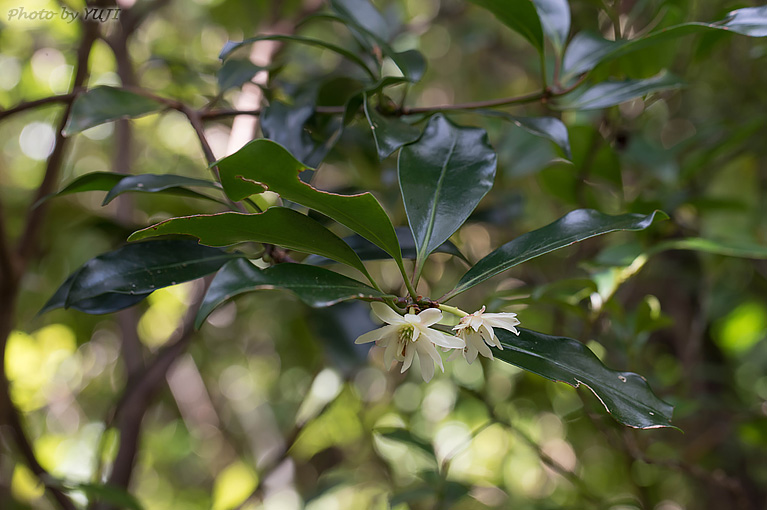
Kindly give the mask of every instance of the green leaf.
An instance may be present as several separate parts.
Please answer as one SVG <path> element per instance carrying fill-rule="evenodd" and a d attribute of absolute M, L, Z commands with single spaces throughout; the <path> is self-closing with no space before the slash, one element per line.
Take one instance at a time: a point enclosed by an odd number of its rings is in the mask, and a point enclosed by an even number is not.
<path fill-rule="evenodd" d="M 397 117 L 380 115 L 375 108 L 370 105 L 369 98 L 365 95 L 364 106 L 365 114 L 372 131 L 379 157 L 382 160 L 386 158 L 401 147 L 417 140 L 421 134 L 421 130 L 417 127 L 403 121 Z"/>
<path fill-rule="evenodd" d="M 343 18 L 353 22 L 357 26 L 380 41 L 388 41 L 391 37 L 391 31 L 388 23 L 380 13 L 376 7 L 367 0 L 330 0 L 330 7 L 335 11 Z"/>
<path fill-rule="evenodd" d="M 102 205 L 107 205 L 115 198 L 121 194 L 129 191 L 157 193 L 158 192 L 167 192 L 184 196 L 196 198 L 202 198 L 219 202 L 220 201 L 194 191 L 186 189 L 187 186 L 219 189 L 216 183 L 211 181 L 170 174 L 141 174 L 128 176 L 120 175 L 120 181 L 110 189 L 103 202 Z"/>
<path fill-rule="evenodd" d="M 386 47 L 383 50 L 384 55 L 388 56 L 397 66 L 409 82 L 416 82 L 420 81 L 426 71 L 427 63 L 422 53 L 416 50 L 408 50 L 400 52 L 395 52 Z"/>
<path fill-rule="evenodd" d="M 232 200 L 238 201 L 255 193 L 260 193 L 267 189 L 279 194 L 283 198 L 315 210 L 348 227 L 383 249 L 397 261 L 398 265 L 402 266 L 402 257 L 396 234 L 390 220 L 378 201 L 369 193 L 347 196 L 317 190 L 309 185 L 300 181 L 298 174 L 308 168 L 293 157 L 290 153 L 277 143 L 262 138 L 251 142 L 233 154 L 219 161 L 218 166 L 224 190 Z"/>
<path fill-rule="evenodd" d="M 128 240 L 132 241 L 168 234 L 190 235 L 199 239 L 200 243 L 209 246 L 227 246 L 244 242 L 270 243 L 301 252 L 317 254 L 351 266 L 367 275 L 366 269 L 354 251 L 337 236 L 315 220 L 296 211 L 283 207 L 272 207 L 262 213 L 248 214 L 232 212 L 172 218 L 133 233 Z"/>
<path fill-rule="evenodd" d="M 683 83 L 676 77 L 668 73 L 664 73 L 653 78 L 641 80 L 607 81 L 562 97 L 556 103 L 557 108 L 567 110 L 589 110 L 610 107 L 635 98 L 644 96 L 653 92 L 682 87 Z"/>
<path fill-rule="evenodd" d="M 569 5 L 567 0 L 532 0 L 538 14 L 543 30 L 559 53 L 567 40 L 569 34 L 571 17 Z"/>
<path fill-rule="evenodd" d="M 239 42 L 229 41 L 223 47 L 219 55 L 220 60 L 224 60 L 236 50 L 246 45 L 263 40 L 293 42 L 318 47 L 329 50 L 342 56 L 356 64 L 371 78 L 375 80 L 376 76 L 362 59 L 355 54 L 345 49 L 322 40 L 294 35 L 265 35 L 249 38 Z"/>
<path fill-rule="evenodd" d="M 576 388 L 582 384 L 592 391 L 616 420 L 630 427 L 644 429 L 667 427 L 675 428 L 670 423 L 674 407 L 657 398 L 644 378 L 634 373 L 613 371 L 605 367 L 599 360 L 596 355 L 580 342 L 571 338 L 550 336 L 518 327 L 519 336 L 505 330 L 495 329 L 504 350 L 494 350 L 494 355 L 501 360 L 554 381 L 564 382 Z"/>
<path fill-rule="evenodd" d="M 596 236 L 619 230 L 637 231 L 649 227 L 656 217 L 666 219 L 667 215 L 661 211 L 656 211 L 649 215 L 627 214 L 612 216 L 588 209 L 578 209 L 571 212 L 552 223 L 539 229 L 527 233 L 505 244 L 482 259 L 464 275 L 454 289 L 439 300 L 444 301 L 512 267 L 544 254 Z"/>
<path fill-rule="evenodd" d="M 389 428 L 378 428 L 375 432 L 385 439 L 401 442 L 416 448 L 424 453 L 433 460 L 436 460 L 436 455 L 433 446 L 428 442 L 414 435 L 406 429 L 393 427 Z"/>
<path fill-rule="evenodd" d="M 692 34 L 715 30 L 721 30 L 733 32 L 753 37 L 767 37 L 767 6 L 740 9 L 730 12 L 724 20 L 713 23 L 706 23 L 694 22 L 677 25 L 631 40 L 608 41 L 599 35 L 585 32 L 577 34 L 568 46 L 563 63 L 563 79 L 565 80 L 592 69 L 598 65 L 665 41 Z"/>
<path fill-rule="evenodd" d="M 532 134 L 549 140 L 553 142 L 563 150 L 568 159 L 572 159 L 571 149 L 569 139 L 568 131 L 564 123 L 559 119 L 552 117 L 522 117 L 514 116 L 502 111 L 494 110 L 486 110 L 474 110 L 474 113 L 478 113 L 487 116 L 497 117 L 510 122 Z"/>
<path fill-rule="evenodd" d="M 352 248 L 362 260 L 380 260 L 389 258 L 389 255 L 383 250 L 364 238 L 355 234 L 355 235 L 343 238 L 344 242 Z M 397 227 L 395 230 L 398 237 L 404 259 L 416 259 L 416 248 L 412 233 L 407 227 Z M 435 250 L 435 252 L 446 253 L 458 257 L 468 263 L 468 260 L 452 242 L 446 241 Z M 302 262 L 307 264 L 320 265 L 331 263 L 330 259 L 314 255 L 311 255 Z"/>
<path fill-rule="evenodd" d="M 260 71 L 270 69 L 267 67 L 260 66 L 253 64 L 249 59 L 229 59 L 224 62 L 217 74 L 217 80 L 219 89 L 219 93 L 223 93 L 230 89 L 236 89 L 251 81 L 254 76 Z"/>
<path fill-rule="evenodd" d="M 89 313 L 108 313 L 114 307 L 124 308 L 139 301 L 138 295 L 145 296 L 157 289 L 196 279 L 216 271 L 226 262 L 240 255 L 227 253 L 221 250 L 200 245 L 193 241 L 185 240 L 163 240 L 143 243 L 130 244 L 91 259 L 68 278 L 41 311 L 47 311 L 59 307 L 80 309 Z M 123 300 L 114 294 L 130 295 Z M 101 306 L 98 300 L 104 300 Z M 99 306 L 99 311 L 92 311 Z"/>
<path fill-rule="evenodd" d="M 137 304 L 147 297 L 151 292 L 131 294 L 112 293 L 102 294 L 93 298 L 82 299 L 69 305 L 68 307 L 88 314 L 97 315 L 115 312 Z M 65 307 L 67 297 L 70 289 L 75 280 L 81 272 L 82 267 L 69 276 L 39 312 L 37 315 L 41 315 L 51 310 Z"/>
<path fill-rule="evenodd" d="M 64 136 L 69 136 L 80 132 L 92 127 L 111 121 L 139 117 L 165 108 L 162 104 L 141 95 L 117 88 L 105 86 L 99 86 L 78 95 L 73 104 L 71 114 L 63 130 Z"/>
<path fill-rule="evenodd" d="M 111 172 L 93 172 L 80 176 L 71 182 L 58 192 L 47 195 L 38 200 L 32 207 L 37 207 L 42 203 L 52 198 L 70 194 L 88 191 L 109 191 L 127 175 Z"/>
<path fill-rule="evenodd" d="M 701 238 L 687 238 L 661 242 L 653 247 L 647 252 L 647 257 L 668 250 L 689 250 L 728 256 L 757 259 L 767 259 L 767 246 L 739 241 L 716 240 Z"/>
<path fill-rule="evenodd" d="M 449 238 L 465 221 L 492 186 L 496 168 L 496 154 L 490 145 L 485 131 L 477 128 L 460 127 L 451 123 L 439 113 L 431 118 L 419 142 L 405 146 L 400 152 L 398 163 L 399 182 L 408 219 L 417 246 L 416 275 L 418 275 L 427 256 Z"/>
<path fill-rule="evenodd" d="M 542 28 L 538 13 L 535 6 L 531 0 L 470 0 L 471 2 L 488 10 L 494 14 L 496 18 L 508 27 L 517 32 L 530 42 L 539 52 L 543 51 L 544 45 Z"/>
<path fill-rule="evenodd" d="M 195 327 L 199 328 L 212 311 L 229 299 L 243 293 L 266 289 L 286 289 L 296 294 L 303 302 L 313 307 L 327 307 L 343 301 L 354 299 L 368 300 L 388 296 L 358 281 L 320 267 L 299 264 L 283 263 L 261 270 L 245 259 L 238 259 L 226 264 L 215 276 L 202 302 L 195 321 Z"/>
<path fill-rule="evenodd" d="M 142 506 L 136 498 L 124 489 L 114 486 L 89 483 L 64 483 L 63 489 L 70 490 L 81 491 L 85 493 L 91 503 L 97 502 L 107 503 L 121 509 L 132 510 L 143 510 Z"/>

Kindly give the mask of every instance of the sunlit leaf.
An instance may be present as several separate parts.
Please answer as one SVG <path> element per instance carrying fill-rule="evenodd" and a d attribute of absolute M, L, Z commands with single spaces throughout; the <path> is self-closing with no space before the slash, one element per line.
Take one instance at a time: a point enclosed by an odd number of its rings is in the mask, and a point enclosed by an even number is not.
<path fill-rule="evenodd" d="M 386 252 L 361 236 L 355 235 L 343 238 L 344 242 L 352 248 L 362 260 L 381 260 L 391 258 Z M 402 251 L 403 259 L 415 259 L 417 255 L 415 243 L 411 231 L 406 227 L 396 227 L 396 231 Z M 452 242 L 447 241 L 435 249 L 435 253 L 446 253 L 457 257 L 467 262 L 469 261 Z M 315 255 L 311 255 L 302 261 L 307 264 L 320 265 L 327 264 L 333 262 L 329 259 Z"/>
<path fill-rule="evenodd" d="M 605 367 L 589 349 L 579 341 L 570 338 L 550 336 L 518 327 L 519 336 L 505 330 L 495 329 L 504 350 L 493 350 L 494 356 L 504 361 L 554 381 L 564 382 L 575 387 L 584 385 L 594 393 L 613 417 L 622 424 L 635 428 L 646 429 L 665 427 L 673 427 L 670 423 L 673 407 L 658 398 L 653 392 L 644 378 L 634 373 L 613 371 Z"/>
<path fill-rule="evenodd" d="M 612 106 L 658 91 L 679 88 L 683 86 L 683 82 L 673 75 L 666 73 L 652 78 L 641 80 L 607 81 L 572 93 L 562 97 L 556 102 L 556 107 L 560 109 L 585 110 L 599 109 Z"/>
<path fill-rule="evenodd" d="M 417 258 L 415 274 L 419 274 L 426 257 L 451 236 L 465 221 L 492 186 L 496 168 L 496 155 L 487 138 L 487 133 L 483 129 L 456 126 L 441 115 L 435 115 L 430 120 L 418 142 L 405 146 L 400 152 L 398 163 L 399 180 L 406 212 L 417 247 Z"/>
<path fill-rule="evenodd" d="M 256 193 L 260 193 L 267 189 L 279 194 L 283 198 L 313 209 L 335 220 L 351 229 L 383 249 L 401 265 L 401 253 L 396 234 L 390 220 L 378 201 L 369 193 L 348 196 L 321 191 L 300 181 L 297 175 L 308 168 L 297 160 L 279 144 L 265 139 L 259 139 L 251 142 L 235 153 L 218 162 L 222 185 L 230 198 L 236 201 Z"/>
<path fill-rule="evenodd" d="M 417 140 L 421 134 L 421 130 L 417 127 L 407 123 L 397 117 L 382 115 L 371 105 L 368 97 L 366 95 L 364 103 L 364 108 L 365 114 L 371 129 L 378 153 L 380 159 L 383 160 L 401 147 Z"/>
<path fill-rule="evenodd" d="M 283 289 L 290 290 L 309 306 L 316 307 L 327 307 L 346 300 L 381 298 L 384 294 L 358 281 L 320 267 L 299 264 L 283 263 L 261 270 L 245 259 L 238 259 L 224 266 L 215 276 L 204 298 L 197 315 L 195 325 L 199 328 L 210 313 L 226 301 L 237 295 L 253 291 L 267 289 Z"/>
<path fill-rule="evenodd" d="M 71 114 L 63 130 L 64 136 L 69 136 L 95 126 L 111 121 L 139 117 L 163 109 L 163 105 L 153 100 L 138 94 L 117 88 L 105 86 L 99 86 L 78 95 L 73 104 Z"/>
<path fill-rule="evenodd" d="M 444 296 L 442 302 L 512 267 L 544 254 L 596 236 L 619 230 L 639 231 L 650 226 L 656 218 L 663 219 L 668 217 L 664 212 L 656 211 L 649 215 L 627 214 L 612 216 L 588 209 L 578 209 L 571 212 L 552 223 L 539 229 L 527 233 L 505 244 L 482 259 L 464 275 L 454 289 Z"/>
<path fill-rule="evenodd" d="M 201 243 L 208 246 L 227 246 L 244 242 L 254 242 L 274 244 L 292 250 L 317 254 L 354 267 L 367 274 L 363 264 L 353 250 L 337 236 L 315 220 L 294 210 L 283 207 L 272 207 L 262 213 L 252 214 L 229 212 L 216 214 L 200 215 L 172 218 L 133 233 L 129 238 L 130 241 L 171 234 L 189 235 L 198 238 Z"/>

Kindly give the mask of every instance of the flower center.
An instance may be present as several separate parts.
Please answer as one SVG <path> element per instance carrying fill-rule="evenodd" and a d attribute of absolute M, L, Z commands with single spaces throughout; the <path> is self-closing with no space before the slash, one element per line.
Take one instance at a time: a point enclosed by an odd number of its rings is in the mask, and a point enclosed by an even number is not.
<path fill-rule="evenodd" d="M 413 336 L 414 328 L 412 325 L 403 325 L 399 330 L 398 336 L 401 343 L 406 343 L 412 340 Z"/>

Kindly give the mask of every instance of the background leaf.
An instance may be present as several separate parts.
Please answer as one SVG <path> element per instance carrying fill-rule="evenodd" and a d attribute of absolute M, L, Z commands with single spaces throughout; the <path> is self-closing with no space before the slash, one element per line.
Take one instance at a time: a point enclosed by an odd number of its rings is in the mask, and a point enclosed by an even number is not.
<path fill-rule="evenodd" d="M 598 235 L 620 230 L 641 230 L 650 226 L 656 217 L 666 219 L 668 215 L 658 210 L 649 215 L 633 214 L 626 214 L 615 216 L 606 215 L 595 210 L 579 209 L 571 212 L 552 223 L 539 229 L 526 233 L 495 250 L 475 264 L 460 280 L 454 289 L 444 296 L 440 301 L 444 301 L 512 267 L 544 254 Z"/>
<path fill-rule="evenodd" d="M 556 107 L 560 109 L 587 110 L 606 108 L 657 91 L 682 87 L 683 83 L 676 77 L 668 73 L 664 73 L 653 78 L 641 80 L 607 81 L 575 92 L 562 97 L 556 103 Z"/>
<path fill-rule="evenodd" d="M 543 35 L 541 23 L 538 13 L 532 1 L 528 0 L 517 0 L 513 1 L 503 0 L 469 0 L 473 3 L 482 7 L 490 11 L 506 26 L 517 32 L 530 42 L 539 52 L 543 52 Z"/>
<path fill-rule="evenodd" d="M 571 16 L 568 0 L 532 0 L 538 13 L 543 30 L 550 39 L 559 54 L 569 36 Z"/>
<path fill-rule="evenodd" d="M 554 117 L 522 117 L 514 116 L 502 111 L 496 110 L 474 110 L 475 113 L 479 113 L 485 116 L 497 117 L 508 121 L 530 133 L 540 137 L 545 138 L 553 142 L 562 149 L 567 158 L 572 159 L 569 137 L 567 128 L 561 120 Z"/>
<path fill-rule="evenodd" d="M 299 264 L 283 263 L 261 270 L 246 259 L 237 259 L 224 266 L 215 276 L 204 298 L 197 315 L 195 324 L 198 329 L 212 311 L 226 301 L 239 294 L 264 289 L 286 289 L 294 293 L 310 307 L 327 307 L 346 300 L 380 298 L 386 295 L 358 281 L 320 267 Z"/>
<path fill-rule="evenodd" d="M 222 65 L 217 74 L 217 81 L 220 95 L 231 89 L 236 89 L 251 81 L 254 76 L 260 71 L 270 69 L 267 67 L 260 66 L 253 64 L 249 59 L 228 59 Z"/>
<path fill-rule="evenodd" d="M 200 243 L 210 246 L 227 246 L 244 242 L 270 243 L 289 249 L 309 253 L 314 253 L 354 267 L 367 275 L 366 269 L 354 251 L 337 236 L 315 220 L 294 210 L 282 207 L 273 207 L 262 213 L 248 214 L 231 212 L 173 218 L 135 232 L 129 237 L 129 241 L 170 234 L 190 235 L 199 239 Z"/>
<path fill-rule="evenodd" d="M 405 146 L 400 153 L 398 163 L 399 182 L 408 219 L 417 247 L 417 258 L 415 274 L 419 274 L 426 257 L 451 236 L 465 221 L 492 186 L 496 168 L 496 154 L 490 145 L 485 131 L 477 128 L 460 127 L 451 123 L 443 116 L 438 114 L 431 118 L 418 142 Z"/>
<path fill-rule="evenodd" d="M 501 360 L 552 380 L 564 382 L 576 388 L 582 384 L 594 393 L 613 417 L 622 424 L 635 428 L 646 429 L 665 427 L 673 427 L 670 423 L 673 407 L 659 399 L 652 391 L 645 379 L 635 373 L 614 371 L 606 368 L 588 348 L 576 340 L 570 338 L 550 336 L 518 327 L 519 336 L 505 330 L 495 329 L 496 333 L 503 346 L 503 350 L 494 350 L 494 355 Z"/>
<path fill-rule="evenodd" d="M 112 87 L 104 86 L 99 86 L 78 95 L 73 104 L 71 114 L 63 130 L 64 136 L 69 136 L 101 124 L 114 120 L 139 117 L 163 109 L 163 105 L 144 96 Z"/>

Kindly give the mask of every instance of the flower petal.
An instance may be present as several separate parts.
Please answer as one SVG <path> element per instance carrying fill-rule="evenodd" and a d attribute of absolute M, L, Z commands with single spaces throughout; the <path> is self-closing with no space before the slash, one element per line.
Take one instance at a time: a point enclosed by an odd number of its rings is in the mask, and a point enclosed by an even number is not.
<path fill-rule="evenodd" d="M 395 325 L 388 325 L 383 327 L 376 329 L 359 336 L 355 341 L 356 344 L 362 344 L 381 340 L 388 336 L 394 335 L 396 339 L 396 331 L 399 327 Z"/>
<path fill-rule="evenodd" d="M 398 314 L 391 308 L 383 303 L 377 302 L 371 303 L 371 307 L 375 315 L 382 321 L 388 324 L 400 324 L 404 322 L 404 320 L 402 316 Z"/>
<path fill-rule="evenodd" d="M 465 342 L 460 337 L 452 335 L 448 335 L 439 331 L 427 328 L 422 328 L 421 333 L 433 343 L 439 346 L 453 349 L 465 347 Z"/>
<path fill-rule="evenodd" d="M 428 356 L 421 352 L 420 351 L 418 355 L 421 369 L 421 374 L 425 382 L 429 382 L 433 377 L 435 371 L 434 368 L 434 363 L 432 359 Z"/>
<path fill-rule="evenodd" d="M 416 344 L 417 349 L 420 357 L 424 356 L 430 358 L 432 362 L 440 366 L 441 369 L 444 373 L 444 367 L 442 362 L 442 358 L 433 343 L 426 341 L 421 341 Z"/>
<path fill-rule="evenodd" d="M 390 370 L 400 344 L 398 341 L 390 341 L 386 346 L 384 353 L 384 365 L 387 370 Z"/>
<path fill-rule="evenodd" d="M 403 373 L 410 368 L 416 350 L 412 342 L 408 342 L 405 348 L 405 354 L 401 371 Z"/>
<path fill-rule="evenodd" d="M 419 313 L 418 316 L 421 320 L 421 324 L 428 327 L 440 321 L 443 317 L 442 313 L 439 309 L 433 308 L 429 308 Z"/>

